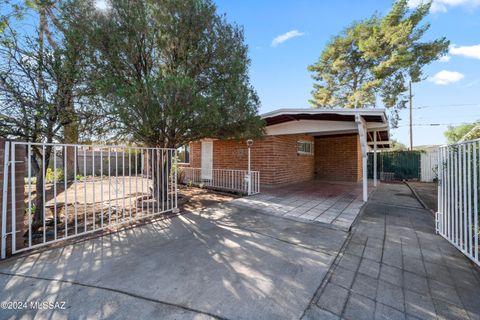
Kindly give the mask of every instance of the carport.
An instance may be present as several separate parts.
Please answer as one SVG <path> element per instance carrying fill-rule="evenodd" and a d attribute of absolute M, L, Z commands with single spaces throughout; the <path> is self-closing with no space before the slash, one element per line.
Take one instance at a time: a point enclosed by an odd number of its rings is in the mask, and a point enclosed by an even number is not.
<path fill-rule="evenodd" d="M 297 152 L 298 155 L 309 154 L 314 156 L 313 172 L 315 177 L 319 179 L 352 182 L 362 182 L 362 200 L 367 202 L 368 196 L 367 163 L 368 159 L 367 153 L 370 149 L 374 151 L 373 163 L 374 169 L 373 186 L 377 185 L 376 167 L 377 163 L 377 149 L 389 146 L 389 127 L 385 109 L 281 109 L 261 115 L 266 122 L 266 135 L 282 137 L 288 135 L 303 135 L 310 138 L 307 142 L 312 146 L 307 148 L 306 152 Z"/>

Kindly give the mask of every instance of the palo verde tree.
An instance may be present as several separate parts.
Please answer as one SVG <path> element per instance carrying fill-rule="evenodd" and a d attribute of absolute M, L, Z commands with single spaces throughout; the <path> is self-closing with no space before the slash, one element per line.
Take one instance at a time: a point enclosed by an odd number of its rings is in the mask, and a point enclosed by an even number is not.
<path fill-rule="evenodd" d="M 217 14 L 215 5 L 209 0 L 167 0 L 163 1 L 147 0 L 130 1 L 126 0 L 109 1 L 109 7 L 94 17 L 89 34 L 92 45 L 97 49 L 96 62 L 98 78 L 97 86 L 112 106 L 112 111 L 120 119 L 123 131 L 135 142 L 154 147 L 176 148 L 189 142 L 203 138 L 236 138 L 261 135 L 263 123 L 257 114 L 259 103 L 257 95 L 250 83 L 248 74 L 249 60 L 242 28 L 227 22 L 225 18 Z"/>
<path fill-rule="evenodd" d="M 449 43 L 444 37 L 430 41 L 422 41 L 423 36 L 429 28 L 429 23 L 421 23 L 428 13 L 431 5 L 431 1 L 423 3 L 411 10 L 408 5 L 408 0 L 399 0 L 394 3 L 389 13 L 383 17 L 375 16 L 365 20 L 354 23 L 330 41 L 317 62 L 307 68 L 312 72 L 315 80 L 312 103 L 315 108 L 334 107 L 355 108 L 374 107 L 380 100 L 385 107 L 394 111 L 394 125 L 397 119 L 397 111 L 405 106 L 408 81 L 417 82 L 422 81 L 422 70 L 424 66 L 436 60 L 447 52 Z"/>

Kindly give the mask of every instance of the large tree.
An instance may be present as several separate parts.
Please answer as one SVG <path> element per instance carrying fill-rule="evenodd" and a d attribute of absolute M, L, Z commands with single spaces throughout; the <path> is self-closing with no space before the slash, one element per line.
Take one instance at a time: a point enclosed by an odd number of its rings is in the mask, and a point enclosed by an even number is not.
<path fill-rule="evenodd" d="M 480 138 L 480 121 L 476 121 L 472 123 L 463 124 L 455 126 L 449 126 L 444 133 L 448 143 L 455 143 L 461 141 L 471 140 L 475 139 Z"/>
<path fill-rule="evenodd" d="M 429 23 L 421 23 L 428 13 L 431 5 L 431 1 L 423 3 L 411 10 L 408 5 L 408 0 L 399 0 L 394 3 L 389 13 L 383 17 L 375 15 L 368 19 L 354 23 L 340 34 L 332 39 L 322 53 L 317 63 L 311 65 L 308 69 L 314 73 L 313 78 L 317 81 L 314 86 L 312 103 L 314 107 L 337 107 L 352 108 L 375 107 L 380 101 L 386 107 L 395 111 L 405 106 L 408 81 L 417 82 L 422 81 L 422 70 L 424 66 L 439 58 L 447 52 L 449 43 L 445 38 L 441 38 L 429 41 L 422 41 L 423 36 L 429 28 Z"/>
<path fill-rule="evenodd" d="M 97 86 L 112 106 L 112 112 L 119 117 L 122 131 L 135 142 L 152 147 L 176 148 L 191 141 L 206 138 L 236 138 L 262 135 L 263 122 L 258 115 L 259 100 L 249 80 L 248 71 L 249 64 L 248 49 L 244 42 L 243 30 L 239 27 L 228 23 L 224 17 L 217 14 L 215 5 L 209 0 L 135 0 L 111 0 L 107 9 L 93 17 L 89 33 L 91 43 L 98 51 L 96 62 L 98 78 Z M 167 192 L 167 178 L 161 188 L 157 178 L 159 169 L 166 173 L 171 166 L 172 158 L 158 151 L 151 154 L 153 163 L 153 190 L 162 190 L 162 195 Z"/>
<path fill-rule="evenodd" d="M 112 106 L 112 110 L 120 119 L 123 131 L 130 136 L 133 141 L 156 147 L 178 147 L 190 141 L 207 137 L 214 138 L 237 137 L 259 135 L 262 131 L 262 122 L 258 115 L 259 100 L 250 83 L 248 73 L 249 59 L 242 29 L 227 22 L 225 18 L 217 14 L 215 5 L 209 0 L 142 0 L 136 1 L 116 0 L 111 2 L 106 10 L 97 14 L 89 34 L 91 42 L 98 50 L 96 63 L 98 76 L 97 86 Z"/>
<path fill-rule="evenodd" d="M 28 142 L 39 142 L 46 143 L 61 142 L 74 143 L 78 140 L 79 126 L 87 137 L 92 132 L 91 128 L 106 127 L 99 124 L 98 119 L 106 119 L 99 115 L 99 107 L 86 79 L 90 69 L 85 59 L 87 50 L 81 19 L 86 15 L 81 10 L 88 10 L 88 5 L 83 1 L 38 1 L 25 1 L 24 6 L 16 5 L 8 20 L 4 20 L 3 31 L 0 35 L 0 135 Z M 44 187 L 42 161 L 44 156 L 46 166 L 55 150 L 50 144 L 43 149 L 33 145 L 32 168 L 37 177 L 34 223 L 34 229 L 44 220 L 42 191 Z M 67 171 L 72 174 L 73 155 L 69 155 L 70 164 L 64 164 L 71 169 Z M 32 18 L 29 22 L 23 19 L 25 14 Z M 34 29 L 30 28 L 33 21 Z M 68 148 L 70 153 L 74 148 Z"/>

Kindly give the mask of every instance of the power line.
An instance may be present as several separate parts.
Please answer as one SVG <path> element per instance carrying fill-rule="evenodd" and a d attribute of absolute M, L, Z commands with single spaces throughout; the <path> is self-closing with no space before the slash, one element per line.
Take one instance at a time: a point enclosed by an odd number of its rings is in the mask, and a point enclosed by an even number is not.
<path fill-rule="evenodd" d="M 466 103 L 464 104 L 457 104 L 439 105 L 427 105 L 413 108 L 413 109 L 417 109 L 434 108 L 451 107 L 458 107 L 475 106 L 480 106 L 480 103 Z"/>
<path fill-rule="evenodd" d="M 458 123 L 428 123 L 412 124 L 412 126 L 433 126 L 431 127 L 438 126 L 444 126 L 455 125 L 470 124 L 467 122 L 460 122 Z M 409 124 L 407 125 L 401 125 L 397 127 L 408 127 L 411 125 Z"/>

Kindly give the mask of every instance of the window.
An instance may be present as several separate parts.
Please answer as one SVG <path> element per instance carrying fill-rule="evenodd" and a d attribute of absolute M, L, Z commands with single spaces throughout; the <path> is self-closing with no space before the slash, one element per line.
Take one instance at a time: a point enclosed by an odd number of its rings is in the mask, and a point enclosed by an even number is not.
<path fill-rule="evenodd" d="M 298 154 L 309 155 L 313 155 L 314 153 L 314 149 L 313 142 L 309 141 L 298 141 L 297 144 L 297 152 Z"/>
<path fill-rule="evenodd" d="M 177 149 L 178 162 L 181 163 L 189 163 L 189 145 L 185 146 L 182 146 Z"/>

